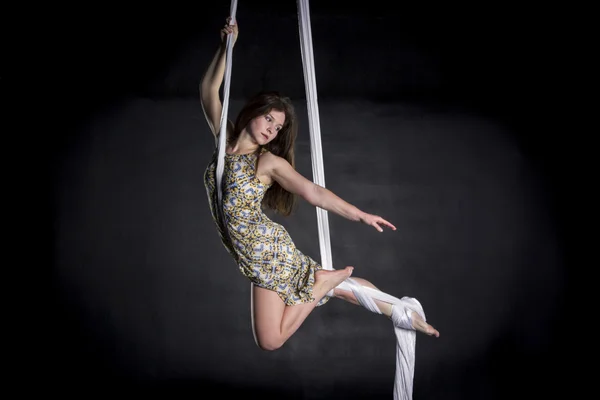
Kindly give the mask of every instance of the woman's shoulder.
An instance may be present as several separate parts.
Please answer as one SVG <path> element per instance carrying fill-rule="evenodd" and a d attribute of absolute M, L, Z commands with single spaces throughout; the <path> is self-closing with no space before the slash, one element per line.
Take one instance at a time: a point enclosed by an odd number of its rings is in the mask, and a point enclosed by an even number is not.
<path fill-rule="evenodd" d="M 283 158 L 274 154 L 264 147 L 263 147 L 259 150 L 258 155 L 258 157 L 262 160 L 266 161 L 267 162 L 276 162 L 281 159 L 283 159 Z"/>
<path fill-rule="evenodd" d="M 285 164 L 289 165 L 289 162 L 284 158 L 275 154 L 264 148 L 259 151 L 258 157 L 260 161 L 260 164 L 268 170 L 271 170 L 280 167 L 284 166 Z"/>

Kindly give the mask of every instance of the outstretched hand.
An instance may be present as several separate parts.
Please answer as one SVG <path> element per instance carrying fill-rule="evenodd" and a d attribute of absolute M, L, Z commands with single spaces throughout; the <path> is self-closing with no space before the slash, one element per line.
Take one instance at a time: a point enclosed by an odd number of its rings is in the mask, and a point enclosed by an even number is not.
<path fill-rule="evenodd" d="M 361 217 L 360 221 L 368 225 L 375 227 L 379 232 L 383 232 L 383 230 L 381 226 L 380 225 L 386 226 L 390 228 L 395 231 L 396 227 L 392 224 L 379 216 L 366 213 L 363 213 L 365 214 Z"/>

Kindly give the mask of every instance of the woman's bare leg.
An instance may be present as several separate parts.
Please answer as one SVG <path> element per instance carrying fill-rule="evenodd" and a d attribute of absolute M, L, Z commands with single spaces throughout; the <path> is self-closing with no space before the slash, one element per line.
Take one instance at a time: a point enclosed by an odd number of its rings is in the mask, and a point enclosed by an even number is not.
<path fill-rule="evenodd" d="M 349 302 L 356 305 L 360 305 L 359 301 L 357 300 L 352 291 L 345 290 L 336 288 L 334 292 L 335 297 Z M 391 318 L 392 309 L 392 305 L 386 302 L 383 302 L 379 300 L 374 300 L 376 304 L 383 314 L 390 318 Z M 360 285 L 372 288 L 376 290 L 379 290 L 375 285 L 363 278 L 354 277 L 351 279 L 355 281 Z"/>
<path fill-rule="evenodd" d="M 315 275 L 315 284 L 313 290 L 314 301 L 309 303 L 287 306 L 281 299 L 276 292 L 252 285 L 251 301 L 252 319 L 252 324 L 255 341 L 260 348 L 266 350 L 275 350 L 281 347 L 297 330 L 323 297 L 332 289 L 337 286 L 351 275 L 353 268 L 347 267 L 344 269 L 331 271 L 327 270 L 319 270 Z"/>
<path fill-rule="evenodd" d="M 439 332 L 432 326 L 424 321 L 417 312 L 413 312 L 411 318 L 413 327 L 417 330 L 431 336 L 439 337 Z M 360 305 L 360 304 L 354 295 L 352 291 L 335 288 L 334 293 L 335 297 L 342 299 L 356 305 Z M 375 299 L 374 301 L 383 314 L 390 318 L 392 313 L 392 304 Z M 358 283 L 358 284 L 378 290 L 372 283 L 363 278 L 353 277 L 352 279 Z"/>

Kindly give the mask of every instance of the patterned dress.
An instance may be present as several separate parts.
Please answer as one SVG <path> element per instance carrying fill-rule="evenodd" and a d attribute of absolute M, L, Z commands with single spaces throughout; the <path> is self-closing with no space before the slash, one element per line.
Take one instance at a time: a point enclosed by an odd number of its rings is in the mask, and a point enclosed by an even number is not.
<path fill-rule="evenodd" d="M 215 174 L 219 149 L 215 149 L 211 160 L 204 173 L 204 180 L 211 212 L 223 245 L 236 262 L 242 274 L 257 286 L 275 291 L 287 306 L 315 301 L 312 291 L 315 281 L 315 274 L 322 266 L 296 248 L 294 243 L 285 228 L 269 219 L 263 212 L 261 206 L 264 195 L 271 185 L 264 184 L 255 176 L 259 153 L 237 155 L 226 153 L 222 183 L 223 214 L 225 221 L 221 221 L 221 217 L 218 211 L 218 197 Z M 330 298 L 326 296 L 319 301 L 318 306 L 325 304 Z M 263 148 L 260 153 L 262 155 L 267 150 Z"/>

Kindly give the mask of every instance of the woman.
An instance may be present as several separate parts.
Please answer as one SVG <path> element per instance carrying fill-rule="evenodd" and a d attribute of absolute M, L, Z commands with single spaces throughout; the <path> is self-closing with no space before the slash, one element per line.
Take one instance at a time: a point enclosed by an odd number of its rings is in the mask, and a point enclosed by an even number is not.
<path fill-rule="evenodd" d="M 260 348 L 266 350 L 277 350 L 292 336 L 315 307 L 325 304 L 332 296 L 356 304 L 360 304 L 351 291 L 335 288 L 352 274 L 353 267 L 336 270 L 325 270 L 319 264 L 296 248 L 285 228 L 269 219 L 263 212 L 263 207 L 267 207 L 285 216 L 290 215 L 297 195 L 312 205 L 337 214 L 345 218 L 372 226 L 381 232 L 386 227 L 396 230 L 393 225 L 379 216 L 367 213 L 346 202 L 327 189 L 315 184 L 298 173 L 294 167 L 294 145 L 297 129 L 297 121 L 293 106 L 289 99 L 274 92 L 258 93 L 243 107 L 234 124 L 228 120 L 222 199 L 225 221 L 221 221 L 217 200 L 215 172 L 218 152 L 216 147 L 204 176 L 211 212 L 224 245 L 236 262 L 240 270 L 252 283 L 252 324 L 255 341 Z M 200 99 L 206 119 L 217 141 L 219 136 L 222 107 L 219 92 L 225 69 L 227 35 L 234 34 L 232 46 L 238 38 L 238 26 L 229 24 L 230 18 L 221 32 L 220 46 L 204 75 L 200 87 Z M 411 312 L 411 328 L 438 337 L 438 332 L 415 312 Z M 394 309 L 388 303 L 376 301 L 379 309 L 390 318 Z M 374 285 L 364 279 L 353 278 L 358 284 L 376 289 Z"/>

